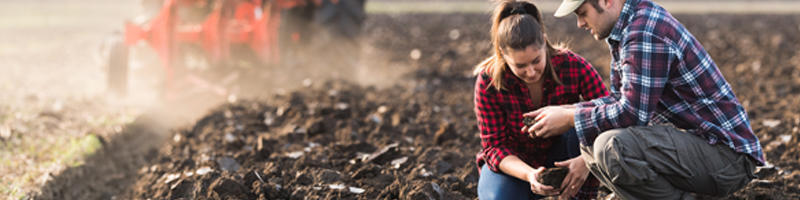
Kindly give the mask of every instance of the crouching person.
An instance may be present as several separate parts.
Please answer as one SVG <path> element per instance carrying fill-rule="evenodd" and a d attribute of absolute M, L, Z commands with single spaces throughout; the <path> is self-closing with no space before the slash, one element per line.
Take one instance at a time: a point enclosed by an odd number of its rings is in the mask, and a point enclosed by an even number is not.
<path fill-rule="evenodd" d="M 760 142 L 751 129 L 745 110 L 711 58 L 698 41 L 675 19 L 663 8 L 649 0 L 565 0 L 554 14 L 558 17 L 574 13 L 577 17 L 577 26 L 590 30 L 596 40 L 605 39 L 611 51 L 611 95 L 591 101 L 567 106 L 550 106 L 525 115 L 541 119 L 527 131 L 541 137 L 557 137 L 565 129 L 574 129 L 581 143 L 582 156 L 592 174 L 622 199 L 691 199 L 695 197 L 692 193 L 720 196 L 728 195 L 740 189 L 753 179 L 755 166 L 765 164 Z"/>
<path fill-rule="evenodd" d="M 475 87 L 475 107 L 483 150 L 477 154 L 478 165 L 481 170 L 478 187 L 478 195 L 480 199 L 537 199 L 546 196 L 559 195 L 563 198 L 578 199 L 595 199 L 599 182 L 585 173 L 586 166 L 580 156 L 579 143 L 574 131 L 564 130 L 560 137 L 543 138 L 533 137 L 523 131 L 523 113 L 549 105 L 569 104 L 579 102 L 581 98 L 592 99 L 608 95 L 608 93 L 599 75 L 585 59 L 566 49 L 553 47 L 548 41 L 539 11 L 532 3 L 512 0 L 502 2 L 495 8 L 491 33 L 494 50 L 493 55 L 477 66 L 475 72 L 477 79 Z M 570 172 L 558 188 L 541 184 L 537 180 L 544 167 L 568 167 Z"/>

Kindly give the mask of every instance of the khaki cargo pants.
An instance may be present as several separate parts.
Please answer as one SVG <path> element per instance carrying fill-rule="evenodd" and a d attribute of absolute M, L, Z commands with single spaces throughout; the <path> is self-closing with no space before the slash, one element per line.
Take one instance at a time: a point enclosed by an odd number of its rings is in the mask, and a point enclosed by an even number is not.
<path fill-rule="evenodd" d="M 648 200 L 663 199 L 694 199 L 694 193 L 716 196 L 723 196 L 739 190 L 754 178 L 755 162 L 745 154 L 735 152 L 730 148 L 723 145 L 711 145 L 704 139 L 696 135 L 679 130 L 671 126 L 641 126 L 609 130 L 599 135 L 592 147 L 581 146 L 582 154 L 591 172 L 607 187 L 623 199 L 644 199 Z"/>

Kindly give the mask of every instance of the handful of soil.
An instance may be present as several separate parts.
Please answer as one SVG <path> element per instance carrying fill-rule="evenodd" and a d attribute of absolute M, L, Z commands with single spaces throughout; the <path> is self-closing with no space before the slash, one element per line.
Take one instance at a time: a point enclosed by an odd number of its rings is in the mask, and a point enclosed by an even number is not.
<path fill-rule="evenodd" d="M 561 187 L 563 180 L 569 172 L 569 169 L 565 167 L 556 167 L 552 168 L 548 168 L 542 171 L 542 173 L 537 177 L 537 181 L 542 184 L 551 186 L 557 189 Z"/>
<path fill-rule="evenodd" d="M 532 127 L 536 122 L 535 118 L 529 117 L 524 117 L 523 120 L 523 124 L 528 127 Z M 531 134 L 529 134 L 529 137 L 534 140 L 537 139 L 535 135 Z"/>
<path fill-rule="evenodd" d="M 535 118 L 529 117 L 524 117 L 523 119 L 523 123 L 524 125 L 529 127 L 534 125 L 536 122 Z"/>

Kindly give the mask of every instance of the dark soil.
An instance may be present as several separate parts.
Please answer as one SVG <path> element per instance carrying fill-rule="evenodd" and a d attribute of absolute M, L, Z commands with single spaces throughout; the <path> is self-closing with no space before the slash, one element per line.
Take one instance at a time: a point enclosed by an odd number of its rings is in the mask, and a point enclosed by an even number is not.
<path fill-rule="evenodd" d="M 548 168 L 542 171 L 541 176 L 537 177 L 537 181 L 545 185 L 547 185 L 551 186 L 555 188 L 561 188 L 561 183 L 562 185 L 563 180 L 569 172 L 569 168 L 561 167 L 555 167 L 553 168 Z"/>
<path fill-rule="evenodd" d="M 489 53 L 489 16 L 482 14 L 417 14 L 412 15 L 370 15 L 366 27 L 366 40 L 375 50 L 386 51 L 389 62 L 400 63 L 412 70 L 401 82 L 385 88 L 362 86 L 339 80 L 329 81 L 317 80 L 308 87 L 259 99 L 241 101 L 219 106 L 192 126 L 179 129 L 148 163 L 139 168 L 134 184 L 125 191 L 111 190 L 124 199 L 201 199 L 206 198 L 227 199 L 476 199 L 478 173 L 473 156 L 481 149 L 472 104 L 474 79 L 471 75 L 471 68 Z M 800 198 L 800 107 L 800 53 L 794 49 L 800 49 L 800 16 L 730 15 L 691 15 L 677 17 L 707 48 L 749 113 L 753 129 L 760 138 L 771 166 L 758 169 L 760 178 L 726 199 L 795 199 Z M 550 37 L 558 41 L 570 40 L 571 49 L 586 58 L 598 68 L 604 78 L 608 77 L 608 49 L 602 42 L 593 40 L 585 31 L 576 28 L 574 18 L 564 19 L 547 18 Z M 420 51 L 418 60 L 408 57 L 411 51 Z"/>
<path fill-rule="evenodd" d="M 535 118 L 529 117 L 524 117 L 523 119 L 523 123 L 525 126 L 529 126 L 529 127 L 534 125 L 536 123 Z"/>
<path fill-rule="evenodd" d="M 461 154 L 456 147 L 466 143 L 476 143 L 477 139 L 465 136 L 474 131 L 474 127 L 453 127 L 450 123 L 466 123 L 470 118 L 470 109 L 444 105 L 435 111 L 437 101 L 421 99 L 407 102 L 395 102 L 396 98 L 413 99 L 413 92 L 399 88 L 383 90 L 362 87 L 340 82 L 329 82 L 306 90 L 259 101 L 247 101 L 221 107 L 199 121 L 192 127 L 177 132 L 153 165 L 142 169 L 141 176 L 132 193 L 133 197 L 244 198 L 297 198 L 301 197 L 322 198 L 397 198 L 407 196 L 422 196 L 463 198 L 474 195 L 477 172 L 470 154 Z M 428 139 L 439 133 L 435 140 Z"/>

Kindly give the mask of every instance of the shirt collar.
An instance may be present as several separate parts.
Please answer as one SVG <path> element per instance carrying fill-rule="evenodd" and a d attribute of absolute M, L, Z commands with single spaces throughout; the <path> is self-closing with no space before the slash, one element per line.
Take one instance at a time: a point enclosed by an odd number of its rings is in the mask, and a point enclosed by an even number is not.
<path fill-rule="evenodd" d="M 634 5 L 637 5 L 641 0 L 627 0 L 624 4 L 619 17 L 606 41 L 610 43 L 613 41 L 618 43 L 622 38 L 622 32 L 628 25 L 633 18 L 634 10 Z"/>

